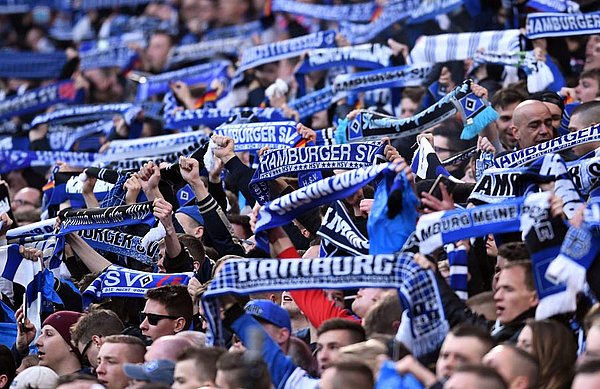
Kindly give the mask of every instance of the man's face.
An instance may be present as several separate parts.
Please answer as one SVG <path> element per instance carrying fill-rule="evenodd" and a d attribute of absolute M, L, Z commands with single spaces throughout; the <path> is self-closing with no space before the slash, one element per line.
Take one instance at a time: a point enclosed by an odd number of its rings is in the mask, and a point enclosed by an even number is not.
<path fill-rule="evenodd" d="M 440 354 L 436 364 L 436 377 L 439 379 L 450 377 L 458 367 L 464 364 L 476 364 L 480 362 L 485 351 L 481 343 L 477 338 L 469 336 L 457 337 L 450 332 L 445 339 L 440 350 Z"/>
<path fill-rule="evenodd" d="M 88 361 L 92 368 L 97 368 L 97 363 L 99 347 L 101 346 L 100 341 L 98 344 L 92 340 L 87 343 L 78 342 L 77 348 L 82 356 Z"/>
<path fill-rule="evenodd" d="M 352 338 L 349 331 L 339 329 L 341 330 L 331 330 L 321 334 L 317 340 L 316 357 L 317 355 L 318 369 L 320 373 L 321 373 L 331 365 L 336 359 L 339 353 L 339 348 L 352 344 Z"/>
<path fill-rule="evenodd" d="M 506 149 L 511 150 L 515 147 L 517 142 L 513 135 L 512 128 L 511 129 L 513 112 L 518 103 L 508 104 L 505 108 L 499 107 L 493 107 L 499 113 L 499 118 L 495 121 L 498 133 L 499 139 L 501 143 Z"/>
<path fill-rule="evenodd" d="M 193 359 L 188 359 L 181 361 L 177 362 L 175 367 L 174 374 L 174 382 L 171 387 L 171 389 L 197 389 L 204 386 L 212 386 L 215 384 L 213 382 L 201 381 L 198 378 L 198 374 L 196 366 Z"/>
<path fill-rule="evenodd" d="M 526 311 L 533 307 L 537 306 L 538 300 L 536 292 L 528 289 L 525 283 L 525 271 L 519 266 L 508 268 L 501 270 L 497 284 L 497 288 L 494 294 L 494 298 L 496 305 L 496 309 L 497 319 L 503 324 L 509 323 Z"/>
<path fill-rule="evenodd" d="M 600 68 L 600 38 L 597 36 L 592 36 L 588 41 L 586 48 L 586 54 L 584 66 L 583 70 L 587 70 L 591 69 Z"/>
<path fill-rule="evenodd" d="M 511 364 L 512 350 L 500 345 L 495 347 L 491 350 L 484 356 L 482 360 L 483 364 L 494 369 L 503 377 L 506 382 L 510 383 L 514 379 Z"/>
<path fill-rule="evenodd" d="M 53 327 L 49 325 L 44 325 L 40 335 L 35 342 L 38 349 L 39 363 L 40 366 L 45 366 L 55 370 L 61 366 L 65 359 L 72 355 L 70 346 L 65 341 L 57 330 Z"/>
<path fill-rule="evenodd" d="M 582 156 L 594 150 L 600 146 L 600 142 L 591 142 L 572 147 L 572 149 L 575 154 L 579 156 Z M 569 125 L 569 131 L 572 132 L 580 131 L 582 129 L 589 127 L 586 122 L 582 121 L 582 115 L 575 114 L 570 118 Z"/>
<path fill-rule="evenodd" d="M 175 330 L 176 323 L 175 319 L 165 318 L 160 318 L 156 324 L 151 324 L 149 318 L 147 316 L 139 326 L 143 335 L 150 337 L 154 341 L 162 336 L 173 335 L 177 332 Z M 145 307 L 143 312 L 147 314 L 151 314 L 163 316 L 170 316 L 163 304 L 157 301 L 150 299 L 146 301 Z"/>
<path fill-rule="evenodd" d="M 576 88 L 575 89 L 575 99 L 583 103 L 587 102 L 592 101 L 598 96 L 600 91 L 600 87 L 597 79 L 593 78 L 584 78 L 580 79 Z"/>
<path fill-rule="evenodd" d="M 98 366 L 96 370 L 99 382 L 108 389 L 124 389 L 128 384 L 129 379 L 125 374 L 123 370 L 123 364 L 133 362 L 128 360 L 128 345 L 121 343 L 104 343 L 101 347 L 98 353 Z"/>
<path fill-rule="evenodd" d="M 416 114 L 418 108 L 418 104 L 416 103 L 411 99 L 407 97 L 405 97 L 401 99 L 400 108 L 401 113 L 400 114 L 400 118 L 405 118 L 410 117 Z"/>
<path fill-rule="evenodd" d="M 522 149 L 551 140 L 554 134 L 552 126 L 552 116 L 549 110 L 544 103 L 535 101 L 516 109 L 520 112 L 514 114 L 513 125 L 513 135 L 517 140 L 521 149 Z"/>
<path fill-rule="evenodd" d="M 550 112 L 552 120 L 552 125 L 553 129 L 558 129 L 560 126 L 560 124 L 562 116 L 562 111 L 560 107 L 555 104 L 548 102 L 543 102 L 546 107 Z"/>
<path fill-rule="evenodd" d="M 150 70 L 155 72 L 159 72 L 163 70 L 165 66 L 167 59 L 169 51 L 171 48 L 171 42 L 170 38 L 166 35 L 162 34 L 156 34 L 151 37 L 146 53 L 150 66 Z"/>
<path fill-rule="evenodd" d="M 336 307 L 343 309 L 345 308 L 344 292 L 341 290 L 330 289 L 326 289 L 324 290 L 323 290 L 325 295 L 328 300 L 333 302 Z"/>
<path fill-rule="evenodd" d="M 364 318 L 369 310 L 376 302 L 380 300 L 381 296 L 385 289 L 377 288 L 362 288 L 358 290 L 358 291 L 355 299 L 352 304 L 352 310 L 358 317 Z"/>

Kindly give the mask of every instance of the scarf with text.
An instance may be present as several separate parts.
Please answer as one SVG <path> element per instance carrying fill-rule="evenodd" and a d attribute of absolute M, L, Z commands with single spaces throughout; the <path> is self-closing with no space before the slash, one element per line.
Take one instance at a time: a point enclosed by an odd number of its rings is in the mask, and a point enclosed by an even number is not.
<path fill-rule="evenodd" d="M 48 166 L 53 166 L 58 161 L 62 161 L 71 166 L 76 167 L 85 167 L 91 165 L 95 160 L 99 158 L 100 154 L 94 153 L 77 152 L 55 151 L 30 151 L 16 150 L 12 151 L 6 150 L 0 150 L 0 174 L 5 174 L 11 171 L 29 167 Z"/>
<path fill-rule="evenodd" d="M 117 67 L 122 70 L 131 67 L 132 64 L 138 57 L 135 51 L 131 49 L 127 43 L 120 43 L 116 44 L 113 44 L 102 47 L 97 46 L 88 50 L 80 50 L 79 54 L 80 62 L 80 69 L 85 70 Z"/>
<path fill-rule="evenodd" d="M 91 228 L 101 228 L 122 227 L 135 224 L 143 223 L 151 225 L 155 223 L 152 201 L 147 202 L 106 208 L 82 209 L 73 210 L 67 209 L 58 212 L 58 217 L 61 221 L 60 226 L 60 233 L 68 233 Z"/>
<path fill-rule="evenodd" d="M 358 229 L 349 214 L 344 204 L 340 199 L 331 204 L 323 218 L 321 226 L 316 234 L 322 238 L 320 249 L 323 254 L 328 257 L 337 256 L 344 254 L 359 255 L 364 255 L 369 254 L 369 239 L 362 234 Z"/>
<path fill-rule="evenodd" d="M 529 213 L 533 215 L 543 209 L 539 205 L 550 195 L 545 192 L 531 194 L 526 197 L 520 197 L 502 202 L 504 203 L 477 206 L 472 208 L 447 211 L 441 211 L 421 216 L 417 223 L 416 236 L 419 242 L 419 251 L 424 254 L 429 254 L 443 245 L 467 238 L 484 236 L 490 234 L 519 231 L 521 227 L 521 215 Z"/>
<path fill-rule="evenodd" d="M 250 183 L 250 188 L 260 204 L 264 204 L 269 200 L 268 181 L 284 175 L 297 174 L 308 171 L 328 169 L 354 169 L 369 166 L 385 160 L 383 155 L 384 145 L 380 143 L 357 143 L 355 144 L 290 148 L 269 150 L 262 155 Z"/>
<path fill-rule="evenodd" d="M 219 28 L 209 29 L 203 33 L 203 37 L 204 41 L 222 40 L 236 37 L 243 38 L 249 38 L 256 34 L 260 34 L 267 28 L 261 20 L 258 20 L 239 25 L 228 26 Z"/>
<path fill-rule="evenodd" d="M 185 82 L 188 85 L 201 84 L 210 85 L 213 80 L 223 78 L 227 78 L 227 69 L 230 65 L 230 61 L 219 61 L 205 64 L 197 65 L 155 75 L 147 76 L 142 76 L 139 80 L 135 101 L 140 102 L 144 101 L 153 96 L 159 94 L 169 91 L 169 86 L 171 82 L 178 80 Z"/>
<path fill-rule="evenodd" d="M 82 103 L 84 95 L 82 90 L 77 90 L 73 81 L 63 81 L 28 91 L 22 94 L 10 97 L 0 102 L 0 120 L 9 119 L 15 116 L 21 116 L 40 111 L 57 104 L 75 104 Z"/>
<path fill-rule="evenodd" d="M 348 4 L 314 4 L 306 3 L 294 0 L 272 0 L 271 9 L 272 12 L 282 12 L 311 17 L 324 20 L 339 21 L 364 22 L 368 22 L 371 18 L 376 8 L 376 4 L 372 1 L 360 3 Z"/>
<path fill-rule="evenodd" d="M 123 116 L 125 122 L 129 125 L 143 108 L 129 103 L 115 103 L 113 104 L 84 105 L 55 110 L 55 111 L 36 116 L 31 123 L 31 127 L 46 123 L 52 123 L 53 125 L 86 122 L 103 119 L 111 119 L 115 114 Z"/>
<path fill-rule="evenodd" d="M 225 124 L 218 127 L 213 132 L 217 134 L 225 136 L 235 139 L 235 151 L 252 151 L 259 150 L 263 147 L 268 146 L 271 148 L 286 148 L 293 147 L 302 141 L 302 137 L 296 130 L 296 123 L 292 121 L 283 121 L 279 122 L 254 123 L 232 124 Z"/>
<path fill-rule="evenodd" d="M 400 88 L 412 86 L 420 86 L 426 79 L 431 70 L 432 65 L 428 64 L 414 64 L 405 66 L 391 67 L 387 67 L 371 71 L 348 74 L 341 74 L 335 77 L 332 87 L 334 92 L 360 92 L 370 90 L 386 88 Z"/>
<path fill-rule="evenodd" d="M 550 205 L 548 199 L 543 199 L 539 212 L 522 214 L 521 221 L 522 237 L 531 256 L 533 274 L 539 303 L 536 309 L 536 320 L 544 319 L 554 315 L 569 312 L 574 312 L 576 307 L 576 294 L 566 288 L 565 284 L 554 284 L 545 277 L 546 271 L 552 260 L 557 256 L 566 233 L 567 229 L 561 217 L 552 217 L 550 213 Z"/>
<path fill-rule="evenodd" d="M 539 144 L 504 155 L 495 159 L 494 163 L 496 167 L 507 168 L 521 166 L 531 162 L 549 153 L 554 153 L 571 148 L 581 144 L 598 141 L 600 140 L 600 124 L 596 124 L 578 131 L 569 133 Z"/>
<path fill-rule="evenodd" d="M 293 100 L 288 104 L 291 109 L 298 111 L 300 118 L 305 119 L 320 111 L 328 110 L 331 105 L 342 99 L 346 98 L 347 94 L 345 93 L 336 93 L 330 85 L 323 88 L 300 97 Z"/>
<path fill-rule="evenodd" d="M 115 265 L 110 265 L 102 274 L 96 278 L 82 294 L 83 302 L 84 307 L 88 307 L 91 303 L 98 302 L 104 299 L 114 297 L 121 297 L 144 298 L 146 292 L 150 289 L 166 285 L 187 285 L 193 276 L 193 273 L 151 273 L 133 270 Z"/>
<path fill-rule="evenodd" d="M 64 125 L 50 126 L 47 136 L 50 146 L 53 150 L 66 151 L 70 151 L 75 144 L 75 143 L 79 143 L 78 149 L 81 150 L 82 142 L 87 144 L 86 140 L 95 135 L 109 136 L 114 126 L 112 120 L 99 120 L 80 126 L 73 127 Z M 98 139 L 97 146 L 92 148 L 96 151 L 100 148 L 100 144 Z"/>
<path fill-rule="evenodd" d="M 157 261 L 159 253 L 159 240 L 155 240 L 145 241 L 143 237 L 132 235 L 122 232 L 100 228 L 84 229 L 77 232 L 93 249 L 113 253 L 118 255 L 132 258 L 146 265 L 154 266 Z"/>
<path fill-rule="evenodd" d="M 525 3 L 525 7 L 534 9 L 539 12 L 547 12 L 574 13 L 578 13 L 580 9 L 579 4 L 574 1 L 568 0 L 530 0 Z"/>
<path fill-rule="evenodd" d="M 111 160 L 117 157 L 121 159 L 124 157 L 130 158 L 134 158 L 142 156 L 146 156 L 155 155 L 158 149 L 162 155 L 163 154 L 179 151 L 201 141 L 206 139 L 207 135 L 199 131 L 193 131 L 195 132 L 178 133 L 170 135 L 163 135 L 151 137 L 125 140 L 115 140 L 111 142 L 109 147 L 102 154 L 100 160 Z"/>
<path fill-rule="evenodd" d="M 519 30 L 509 30 L 461 33 L 453 34 L 443 34 L 431 36 L 425 36 L 418 40 L 410 53 L 410 60 L 414 63 L 441 63 L 451 61 L 468 59 L 473 57 L 477 51 L 492 52 L 514 52 L 519 50 Z"/>
<path fill-rule="evenodd" d="M 388 255 L 301 259 L 233 259 L 226 261 L 210 284 L 203 296 L 202 304 L 207 315 L 213 343 L 220 346 L 223 342 L 218 297 L 230 293 L 245 295 L 264 291 L 332 288 L 339 289 L 371 287 L 398 289 L 401 302 L 408 312 L 413 336 L 415 340 L 412 351 L 417 357 L 433 351 L 440 345 L 449 329 L 433 272 L 422 269 L 414 260 L 411 253 L 400 253 Z"/>
<path fill-rule="evenodd" d="M 580 35 L 591 35 L 600 33 L 600 12 L 571 14 L 553 13 L 542 13 L 527 13 L 526 30 L 525 34 L 528 39 L 533 39 Z"/>
<path fill-rule="evenodd" d="M 414 0 L 406 0 L 402 1 L 395 1 L 387 2 L 382 8 L 377 10 L 374 19 L 368 23 L 353 23 L 349 21 L 340 21 L 340 34 L 347 38 L 351 44 L 361 44 L 369 42 L 379 34 L 395 23 L 400 22 L 406 19 L 410 16 L 410 11 L 418 7 L 421 2 Z"/>
<path fill-rule="evenodd" d="M 269 247 L 266 232 L 268 230 L 288 223 L 298 216 L 311 209 L 349 196 L 371 181 L 386 174 L 394 174 L 395 165 L 388 163 L 384 163 L 376 165 L 353 170 L 324 179 L 278 198 L 260 207 L 256 228 L 256 246 L 269 253 Z"/>
<path fill-rule="evenodd" d="M 167 63 L 168 68 L 184 63 L 210 59 L 220 56 L 232 56 L 237 57 L 239 51 L 245 47 L 248 43 L 247 39 L 240 37 L 234 37 L 230 38 L 206 41 L 174 47 L 170 52 Z"/>
<path fill-rule="evenodd" d="M 497 119 L 498 115 L 488 103 L 471 92 L 472 80 L 465 80 L 446 96 L 428 108 L 411 117 L 402 119 L 367 111 L 361 111 L 350 123 L 346 120 L 339 124 L 335 134 L 337 143 L 355 142 L 361 140 L 378 140 L 383 136 L 394 138 L 415 135 L 439 123 L 448 118 L 460 113 L 464 126 L 461 136 L 462 139 L 470 139 L 477 135 L 485 126 Z"/>
<path fill-rule="evenodd" d="M 236 72 L 238 74 L 264 64 L 278 61 L 284 59 L 300 56 L 304 51 L 312 49 L 321 48 L 336 47 L 335 38 L 336 32 L 332 30 L 327 30 L 305 35 L 299 37 L 267 44 L 247 48 L 242 52 L 240 65 Z"/>
<path fill-rule="evenodd" d="M 599 239 L 600 213 L 600 204 L 596 201 L 591 201 L 586 207 L 584 213 L 583 222 L 580 227 L 571 226 L 568 230 L 558 254 L 551 262 L 546 271 L 545 277 L 555 283 L 565 283 L 568 289 L 576 293 L 584 290 L 586 278 L 586 272 L 599 255 L 600 251 Z"/>
<path fill-rule="evenodd" d="M 193 110 L 178 110 L 165 115 L 165 128 L 182 130 L 181 129 L 188 126 L 196 126 L 203 125 L 211 128 L 215 128 L 227 122 L 233 116 L 243 113 L 250 112 L 258 118 L 260 122 L 280 121 L 285 119 L 283 113 L 280 109 L 272 108 L 246 107 L 237 107 L 228 109 L 212 108 L 205 108 Z"/>

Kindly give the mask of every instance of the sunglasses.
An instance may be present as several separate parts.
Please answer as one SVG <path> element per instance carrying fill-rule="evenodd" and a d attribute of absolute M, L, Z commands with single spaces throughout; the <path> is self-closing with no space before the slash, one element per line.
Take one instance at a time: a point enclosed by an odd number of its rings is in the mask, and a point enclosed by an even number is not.
<path fill-rule="evenodd" d="M 142 322 L 147 318 L 149 324 L 154 326 L 157 325 L 160 320 L 165 319 L 169 319 L 174 320 L 179 318 L 179 316 L 164 315 L 141 312 L 140 313 L 140 322 Z"/>

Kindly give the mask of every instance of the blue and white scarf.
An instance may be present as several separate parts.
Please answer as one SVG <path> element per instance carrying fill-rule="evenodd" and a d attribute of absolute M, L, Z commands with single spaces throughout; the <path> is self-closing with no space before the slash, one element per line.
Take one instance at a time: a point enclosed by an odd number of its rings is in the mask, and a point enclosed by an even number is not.
<path fill-rule="evenodd" d="M 369 21 L 376 7 L 375 2 L 371 1 L 359 3 L 347 4 L 316 4 L 306 3 L 294 0 L 272 0 L 271 12 L 282 12 L 305 16 L 324 20 L 339 21 L 364 22 Z"/>
<path fill-rule="evenodd" d="M 535 39 L 551 37 L 555 37 L 579 35 L 591 35 L 600 33 L 600 12 L 592 12 L 594 13 L 576 14 L 548 13 L 531 13 L 527 15 L 526 28 L 526 35 L 528 39 Z"/>
<path fill-rule="evenodd" d="M 212 59 L 223 55 L 237 57 L 240 50 L 249 43 L 246 38 L 238 37 L 206 41 L 174 47 L 169 54 L 167 62 L 167 69 L 183 63 Z"/>
<path fill-rule="evenodd" d="M 429 254 L 443 245 L 467 238 L 484 236 L 490 234 L 521 231 L 521 216 L 530 212 L 533 216 L 542 209 L 539 204 L 547 203 L 548 193 L 544 192 L 530 194 L 526 197 L 511 199 L 499 204 L 482 205 L 471 208 L 448 211 L 441 211 L 423 215 L 417 223 L 416 236 L 419 242 L 419 251 L 424 254 Z"/>
<path fill-rule="evenodd" d="M 532 8 L 540 12 L 557 12 L 578 13 L 580 9 L 579 3 L 569 0 L 528 0 L 525 5 L 528 8 Z"/>
<path fill-rule="evenodd" d="M 132 7 L 143 4 L 147 4 L 150 0 L 82 0 L 76 4 L 79 6 L 74 9 L 79 9 L 83 11 L 87 11 L 97 9 L 109 8 L 122 7 Z"/>
<path fill-rule="evenodd" d="M 131 123 L 137 114 L 141 111 L 141 107 L 128 103 L 116 103 L 114 104 L 85 105 L 66 108 L 36 116 L 31 123 L 31 127 L 46 123 L 59 124 L 66 124 L 71 123 L 97 120 L 102 119 L 111 119 L 116 114 L 122 115 L 128 125 Z"/>
<path fill-rule="evenodd" d="M 73 210 L 65 209 L 58 212 L 58 218 L 61 220 L 59 233 L 64 234 L 90 228 L 103 228 L 122 227 L 139 223 L 154 224 L 153 207 L 152 202 L 147 202 L 107 208 L 79 209 Z"/>
<path fill-rule="evenodd" d="M 0 62 L 0 77 L 24 79 L 54 79 L 59 77 L 63 68 L 67 61 L 66 55 L 63 51 L 59 51 L 46 53 L 30 52 L 19 52 L 8 50 L 0 50 L 0 57 L 3 59 Z"/>
<path fill-rule="evenodd" d="M 418 181 L 428 179 L 436 179 L 440 174 L 447 177 L 450 177 L 450 173 L 443 167 L 435 151 L 429 142 L 425 137 L 422 137 L 419 142 L 419 146 L 413 157 L 411 168 L 415 174 L 415 181 Z"/>
<path fill-rule="evenodd" d="M 84 308 L 95 302 L 99 302 L 105 298 L 118 297 L 144 298 L 146 292 L 150 289 L 166 285 L 187 285 L 193 276 L 193 273 L 151 273 L 133 270 L 115 265 L 111 265 L 98 277 L 89 286 L 82 294 Z"/>
<path fill-rule="evenodd" d="M 491 31 L 462 33 L 452 34 L 444 34 L 432 36 L 426 36 L 419 39 L 410 53 L 410 60 L 414 63 L 441 63 L 451 61 L 468 59 L 473 57 L 478 50 L 482 50 L 485 52 L 506 52 L 511 53 L 519 50 L 519 40 L 520 30 L 513 30 Z"/>
<path fill-rule="evenodd" d="M 407 24 L 417 24 L 434 18 L 439 15 L 446 14 L 463 5 L 464 0 L 425 0 L 420 3 L 419 7 L 415 9 L 410 13 L 410 17 L 407 22 Z"/>
<path fill-rule="evenodd" d="M 82 103 L 84 95 L 83 90 L 76 90 L 73 81 L 68 80 L 52 84 L 25 92 L 25 93 L 11 97 L 0 102 L 0 120 L 10 119 L 14 116 L 22 116 L 43 110 L 51 106 L 58 104 L 75 104 Z"/>
<path fill-rule="evenodd" d="M 156 75 L 140 78 L 135 101 L 142 102 L 155 95 L 169 91 L 169 84 L 174 81 L 180 80 L 189 85 L 198 84 L 204 84 L 209 85 L 214 79 L 227 78 L 227 69 L 230 65 L 230 61 L 220 61 L 210 63 L 192 66 L 177 70 L 163 73 Z"/>
<path fill-rule="evenodd" d="M 243 112 L 251 112 L 262 122 L 280 121 L 285 119 L 283 113 L 280 109 L 272 108 L 244 107 L 236 107 L 227 109 L 211 108 L 205 108 L 194 110 L 178 110 L 165 115 L 165 128 L 172 129 L 176 129 L 180 130 L 188 126 L 196 126 L 203 125 L 214 129 L 224 123 L 233 116 L 241 114 Z"/>
<path fill-rule="evenodd" d="M 410 16 L 410 12 L 419 6 L 420 1 L 412 0 L 406 0 L 402 1 L 391 1 L 386 3 L 377 18 L 369 23 L 352 23 L 349 21 L 340 21 L 340 34 L 347 38 L 351 44 L 360 44 L 368 42 L 395 23 L 405 20 Z"/>
<path fill-rule="evenodd" d="M 296 73 L 304 74 L 337 66 L 355 66 L 361 68 L 375 69 L 388 67 L 390 64 L 390 58 L 392 54 L 392 50 L 385 45 L 368 43 L 363 45 L 339 47 L 317 49 L 309 50 L 306 55 L 300 66 L 296 69 Z"/>
<path fill-rule="evenodd" d="M 432 68 L 431 64 L 414 64 L 412 65 L 401 66 L 389 68 L 388 67 L 371 71 L 338 75 L 335 79 L 332 85 L 334 92 L 347 92 L 351 91 L 356 92 L 385 88 L 397 88 L 413 86 L 420 86 L 426 79 Z"/>
<path fill-rule="evenodd" d="M 600 140 L 600 124 L 596 124 L 579 131 L 569 133 L 539 144 L 507 154 L 495 159 L 495 166 L 504 168 L 522 166 L 535 160 L 548 153 L 554 153 L 571 148 L 581 144 L 598 141 Z"/>
<path fill-rule="evenodd" d="M 451 243 L 444 246 L 447 256 L 449 268 L 449 284 L 459 298 L 465 302 L 468 298 L 468 253 L 464 246 L 456 246 Z"/>
<path fill-rule="evenodd" d="M 258 34 L 260 35 L 266 28 L 260 20 L 256 20 L 242 25 L 236 25 L 212 29 L 209 29 L 203 33 L 203 41 L 221 40 L 238 37 L 241 38 L 249 38 L 253 35 Z"/>
<path fill-rule="evenodd" d="M 331 204 L 323 218 L 321 226 L 316 234 L 321 237 L 321 250 L 327 257 L 338 256 L 342 254 L 337 250 L 341 248 L 343 253 L 348 253 L 354 255 L 364 255 L 369 254 L 370 240 L 360 232 L 350 217 L 344 204 L 340 199 Z"/>
<path fill-rule="evenodd" d="M 293 100 L 288 104 L 290 108 L 297 111 L 302 119 L 307 118 L 318 112 L 329 109 L 331 105 L 344 98 L 348 95 L 345 93 L 335 93 L 330 85 L 326 87 Z"/>
<path fill-rule="evenodd" d="M 49 126 L 49 131 L 47 135 L 51 148 L 54 150 L 70 151 L 76 142 L 85 141 L 89 137 L 96 135 L 108 136 L 114 127 L 112 120 L 99 120 L 85 125 L 74 127 L 62 125 L 53 126 Z M 101 146 L 98 142 L 98 148 Z"/>
<path fill-rule="evenodd" d="M 536 311 L 536 320 L 544 319 L 560 313 L 574 312 L 576 308 L 576 293 L 566 288 L 565 284 L 554 284 L 545 277 L 546 271 L 550 263 L 558 254 L 567 229 L 560 216 L 555 218 L 550 215 L 550 205 L 548 199 L 543 199 L 540 210 L 534 213 L 524 213 L 521 218 L 522 237 L 531 256 L 533 274 L 539 302 Z"/>
<path fill-rule="evenodd" d="M 332 30 L 327 30 L 282 41 L 252 47 L 245 49 L 242 53 L 240 65 L 237 70 L 237 74 L 264 64 L 278 61 L 284 59 L 300 56 L 305 51 L 310 49 L 335 47 L 335 40 L 336 32 Z"/>
<path fill-rule="evenodd" d="M 286 224 L 298 216 L 311 209 L 349 196 L 368 183 L 384 174 L 394 174 L 395 165 L 388 163 L 384 163 L 350 171 L 324 179 L 278 198 L 260 207 L 256 228 L 256 245 L 268 253 L 269 249 L 268 240 L 266 236 L 266 230 Z"/>
<path fill-rule="evenodd" d="M 143 237 L 132 235 L 122 232 L 100 228 L 95 228 L 91 229 L 84 229 L 77 232 L 93 249 L 113 253 L 132 258 L 146 265 L 154 266 L 157 261 L 159 253 L 159 240 L 145 241 Z"/>
<path fill-rule="evenodd" d="M 255 123 L 233 124 L 225 124 L 218 127 L 214 130 L 215 134 L 221 135 L 233 138 L 235 142 L 235 151 L 252 151 L 259 150 L 263 147 L 268 146 L 271 148 L 286 148 L 295 146 L 302 138 L 296 129 L 296 123 L 292 121 L 283 121 L 281 122 Z"/>
<path fill-rule="evenodd" d="M 4 150 L 0 150 L 0 174 L 5 174 L 11 171 L 28 167 L 49 166 L 53 166 L 58 161 L 62 161 L 69 165 L 76 167 L 85 167 L 90 165 L 101 155 L 96 153 L 73 152 L 57 151 L 22 151 L 16 150 L 12 151 Z"/>
<path fill-rule="evenodd" d="M 498 115 L 488 103 L 471 92 L 472 79 L 464 81 L 452 91 L 433 105 L 411 117 L 402 119 L 367 111 L 361 111 L 349 124 L 345 120 L 337 129 L 335 135 L 337 143 L 343 143 L 370 140 L 378 140 L 384 136 L 396 138 L 417 134 L 460 112 L 464 125 L 461 135 L 461 139 L 470 139 L 477 135 L 485 126 L 497 119 Z"/>
<path fill-rule="evenodd" d="M 103 154 L 101 160 L 111 160 L 115 157 L 122 159 L 125 157 L 132 158 L 157 154 L 157 151 L 161 153 L 169 153 L 177 151 L 204 140 L 209 137 L 202 132 L 198 131 L 181 133 L 169 135 L 164 135 L 144 138 L 124 140 L 116 140 L 111 142 L 109 147 Z"/>
<path fill-rule="evenodd" d="M 383 152 L 385 145 L 378 143 L 357 143 L 355 144 L 290 148 L 269 150 L 262 155 L 250 183 L 250 187 L 260 204 L 266 203 L 269 199 L 266 181 L 285 175 L 302 173 L 302 172 L 327 169 L 354 169 L 369 166 L 375 163 L 384 161 Z"/>
<path fill-rule="evenodd" d="M 131 49 L 127 43 L 121 43 L 117 44 L 107 45 L 101 48 L 97 47 L 89 50 L 79 52 L 80 64 L 81 70 L 87 70 L 101 68 L 108 68 L 117 67 L 122 70 L 129 68 L 137 57 L 137 55 L 135 51 Z"/>
<path fill-rule="evenodd" d="M 215 345 L 223 344 L 218 297 L 227 293 L 245 294 L 269 291 L 334 288 L 338 289 L 372 287 L 398 289 L 400 299 L 403 307 L 407 309 L 412 334 L 415 341 L 411 350 L 417 357 L 436 350 L 443 340 L 449 329 L 433 272 L 422 269 L 414 260 L 411 253 L 400 253 L 388 255 L 301 259 L 232 259 L 225 262 L 203 295 L 202 303 L 209 322 L 212 340 Z"/>

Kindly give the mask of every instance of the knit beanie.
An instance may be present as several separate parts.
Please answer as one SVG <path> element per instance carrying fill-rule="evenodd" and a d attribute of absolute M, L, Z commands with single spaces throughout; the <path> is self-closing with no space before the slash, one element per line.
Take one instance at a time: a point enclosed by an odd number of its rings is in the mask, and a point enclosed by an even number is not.
<path fill-rule="evenodd" d="M 54 313 L 47 317 L 42 324 L 42 326 L 49 325 L 53 327 L 61 336 L 70 347 L 71 345 L 71 338 L 70 327 L 78 321 L 82 314 L 78 312 L 70 311 L 59 311 Z"/>

